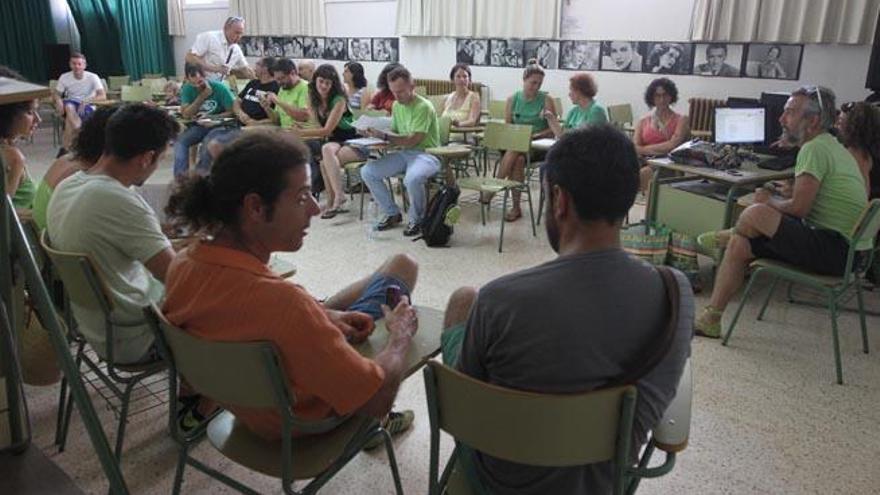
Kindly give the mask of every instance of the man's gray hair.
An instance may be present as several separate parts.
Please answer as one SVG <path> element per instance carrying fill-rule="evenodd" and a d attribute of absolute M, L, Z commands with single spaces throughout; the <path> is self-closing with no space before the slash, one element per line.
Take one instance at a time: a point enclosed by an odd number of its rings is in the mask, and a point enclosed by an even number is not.
<path fill-rule="evenodd" d="M 818 115 L 820 118 L 820 125 L 825 130 L 831 129 L 834 125 L 837 116 L 836 105 L 836 97 L 834 93 L 831 89 L 825 87 L 814 85 L 806 85 L 800 87 L 791 93 L 791 96 L 804 96 L 807 100 L 807 104 L 804 109 L 804 112 L 809 115 Z"/>
<path fill-rule="evenodd" d="M 224 29 L 228 28 L 232 25 L 238 23 L 244 23 L 244 18 L 240 16 L 231 16 L 226 19 L 226 20 L 224 24 Z"/>

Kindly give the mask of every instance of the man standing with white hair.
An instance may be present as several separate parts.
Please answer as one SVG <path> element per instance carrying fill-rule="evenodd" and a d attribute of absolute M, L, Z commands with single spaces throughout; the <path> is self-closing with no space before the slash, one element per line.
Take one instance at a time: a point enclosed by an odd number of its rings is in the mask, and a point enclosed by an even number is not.
<path fill-rule="evenodd" d="M 185 59 L 186 63 L 196 65 L 202 68 L 209 80 L 220 80 L 231 73 L 237 77 L 245 79 L 252 79 L 256 76 L 249 66 L 239 43 L 244 33 L 244 19 L 240 17 L 228 17 L 222 30 L 214 31 L 207 31 L 199 34 L 192 48 L 186 55 Z"/>

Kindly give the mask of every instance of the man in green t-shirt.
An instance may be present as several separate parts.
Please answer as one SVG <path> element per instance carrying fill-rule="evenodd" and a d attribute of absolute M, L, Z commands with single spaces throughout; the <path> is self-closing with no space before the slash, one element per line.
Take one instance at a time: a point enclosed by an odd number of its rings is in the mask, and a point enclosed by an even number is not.
<path fill-rule="evenodd" d="M 289 59 L 279 59 L 273 69 L 276 81 L 280 84 L 279 93 L 266 95 L 264 108 L 269 105 L 274 105 L 274 111 L 266 110 L 268 114 L 274 123 L 278 124 L 283 128 L 291 128 L 295 122 L 306 122 L 310 116 L 308 108 L 308 82 L 299 77 L 295 63 Z"/>
<path fill-rule="evenodd" d="M 220 82 L 206 79 L 202 67 L 194 64 L 185 64 L 185 81 L 180 92 L 182 118 L 192 121 L 180 135 L 174 146 L 174 161 L 173 170 L 175 178 L 180 178 L 189 172 L 189 148 L 204 141 L 206 143 L 230 131 L 228 127 L 211 122 L 204 125 L 198 121 L 205 119 L 215 120 L 220 118 L 232 116 L 234 96 L 227 86 Z M 212 162 L 206 146 L 202 146 L 196 166 L 198 173 L 206 174 Z"/>
<path fill-rule="evenodd" d="M 402 222 L 402 215 L 385 183 L 385 179 L 405 172 L 404 182 L 410 199 L 407 228 L 402 232 L 406 236 L 413 236 L 420 233 L 419 223 L 424 215 L 427 201 L 425 183 L 440 171 L 440 161 L 423 150 L 440 145 L 439 126 L 434 106 L 430 101 L 414 92 L 414 86 L 410 72 L 402 66 L 388 73 L 388 88 L 394 95 L 396 100 L 392 108 L 392 128 L 390 133 L 369 129 L 366 135 L 383 139 L 398 149 L 377 160 L 371 160 L 362 169 L 361 176 L 386 216 L 377 224 L 377 230 L 387 230 Z"/>
<path fill-rule="evenodd" d="M 734 230 L 700 235 L 701 244 L 726 247 L 709 304 L 695 321 L 695 331 L 699 335 L 715 338 L 720 337 L 721 317 L 726 305 L 743 283 L 748 266 L 755 258 L 768 258 L 783 261 L 817 274 L 839 276 L 844 274 L 852 231 L 868 202 L 864 179 L 853 157 L 828 131 L 833 125 L 836 114 L 834 93 L 824 87 L 805 86 L 793 92 L 780 119 L 783 130 L 782 140 L 800 147 L 795 168 L 795 179 L 790 191 L 775 197 L 766 187 L 755 192 L 755 203 L 741 213 Z M 856 266 L 872 244 L 872 239 L 863 239 L 857 247 Z"/>

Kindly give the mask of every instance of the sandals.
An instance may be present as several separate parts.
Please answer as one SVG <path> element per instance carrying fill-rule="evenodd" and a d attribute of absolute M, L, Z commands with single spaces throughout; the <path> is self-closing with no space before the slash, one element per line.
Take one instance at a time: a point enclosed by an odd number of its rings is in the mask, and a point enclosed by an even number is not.
<path fill-rule="evenodd" d="M 338 214 L 348 213 L 349 209 L 345 207 L 347 202 L 343 202 L 343 203 L 336 207 L 326 209 L 320 216 L 321 219 L 330 219 L 334 218 Z"/>

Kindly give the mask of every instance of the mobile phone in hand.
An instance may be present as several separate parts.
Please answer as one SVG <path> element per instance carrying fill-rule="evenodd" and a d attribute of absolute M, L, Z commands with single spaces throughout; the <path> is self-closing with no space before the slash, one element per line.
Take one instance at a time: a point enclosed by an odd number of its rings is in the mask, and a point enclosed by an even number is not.
<path fill-rule="evenodd" d="M 400 287 L 396 285 L 389 285 L 386 289 L 386 299 L 385 304 L 392 310 L 397 307 L 401 300 L 402 295 L 402 291 Z"/>

